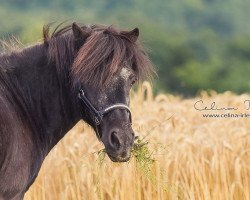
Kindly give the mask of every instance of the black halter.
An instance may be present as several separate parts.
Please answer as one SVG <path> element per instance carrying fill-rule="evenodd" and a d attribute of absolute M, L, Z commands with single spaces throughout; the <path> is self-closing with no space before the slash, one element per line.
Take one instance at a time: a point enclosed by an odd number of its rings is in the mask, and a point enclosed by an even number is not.
<path fill-rule="evenodd" d="M 129 115 L 130 122 L 132 122 L 131 112 L 128 106 L 124 104 L 120 103 L 115 104 L 101 110 L 97 110 L 91 103 L 85 95 L 85 94 L 82 88 L 81 90 L 80 88 L 78 96 L 82 101 L 86 107 L 87 107 L 89 111 L 91 111 L 94 116 L 95 125 L 98 126 L 102 122 L 104 115 L 108 113 L 113 110 L 118 109 L 124 109 L 128 111 Z"/>

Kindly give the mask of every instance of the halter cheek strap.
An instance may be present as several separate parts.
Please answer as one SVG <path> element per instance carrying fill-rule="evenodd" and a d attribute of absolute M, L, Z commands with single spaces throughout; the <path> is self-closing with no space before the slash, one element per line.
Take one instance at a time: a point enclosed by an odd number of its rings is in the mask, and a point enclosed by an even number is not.
<path fill-rule="evenodd" d="M 129 115 L 130 122 L 132 122 L 131 112 L 128 106 L 124 104 L 120 103 L 115 104 L 101 110 L 97 110 L 92 104 L 86 96 L 83 90 L 81 89 L 80 88 L 78 96 L 84 104 L 88 109 L 94 116 L 95 125 L 98 126 L 102 122 L 104 115 L 112 111 L 112 110 L 119 109 L 123 109 L 128 111 Z"/>

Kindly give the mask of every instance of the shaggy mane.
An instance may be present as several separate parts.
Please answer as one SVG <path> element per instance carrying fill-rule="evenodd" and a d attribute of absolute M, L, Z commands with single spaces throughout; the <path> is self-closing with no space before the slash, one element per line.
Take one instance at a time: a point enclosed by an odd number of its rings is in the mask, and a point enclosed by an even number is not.
<path fill-rule="evenodd" d="M 71 26 L 66 26 L 62 28 L 57 27 L 51 35 L 49 33 L 49 26 L 45 26 L 43 30 L 44 44 L 48 46 L 50 60 L 56 61 L 55 62 L 59 71 L 63 70 L 66 67 L 70 67 L 68 70 L 72 79 L 73 86 L 76 86 L 80 83 L 85 83 L 90 84 L 96 87 L 102 87 L 110 82 L 114 74 L 118 72 L 124 65 L 131 66 L 135 72 L 138 81 L 150 77 L 155 73 L 147 54 L 138 40 L 134 42 L 127 38 L 123 31 L 116 29 L 112 26 L 100 25 L 93 25 L 91 26 L 81 26 L 82 29 L 88 32 L 88 36 L 85 37 L 84 43 L 76 52 L 75 47 L 75 39 L 73 35 Z"/>

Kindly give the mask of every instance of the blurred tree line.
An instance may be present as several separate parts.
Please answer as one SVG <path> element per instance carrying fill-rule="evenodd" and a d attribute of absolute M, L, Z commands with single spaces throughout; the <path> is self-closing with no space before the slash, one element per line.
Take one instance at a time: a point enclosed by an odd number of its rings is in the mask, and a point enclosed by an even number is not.
<path fill-rule="evenodd" d="M 148 49 L 151 58 L 157 69 L 159 77 L 155 82 L 155 87 L 157 91 L 162 91 L 180 93 L 184 95 L 195 95 L 198 91 L 213 89 L 219 92 L 230 90 L 239 93 L 250 92 L 250 25 L 248 17 L 248 13 L 250 9 L 250 1 L 240 0 L 157 0 L 153 1 L 139 0 L 105 0 L 101 1 L 95 0 L 90 1 L 84 0 L 0 0 L 0 38 L 5 39 L 13 35 L 20 38 L 23 43 L 34 43 L 41 38 L 41 30 L 43 25 L 50 22 L 54 22 L 59 23 L 65 20 L 82 22 L 87 24 L 98 23 L 113 24 L 126 29 L 133 28 L 136 26 L 140 27 L 141 38 Z"/>

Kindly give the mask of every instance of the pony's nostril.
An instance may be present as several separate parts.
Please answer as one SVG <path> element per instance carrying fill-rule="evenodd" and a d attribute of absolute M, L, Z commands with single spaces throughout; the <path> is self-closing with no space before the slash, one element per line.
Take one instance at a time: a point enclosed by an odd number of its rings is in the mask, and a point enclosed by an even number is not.
<path fill-rule="evenodd" d="M 120 148 L 121 144 L 117 135 L 117 132 L 116 131 L 112 131 L 111 133 L 110 142 L 111 146 L 117 150 Z"/>

